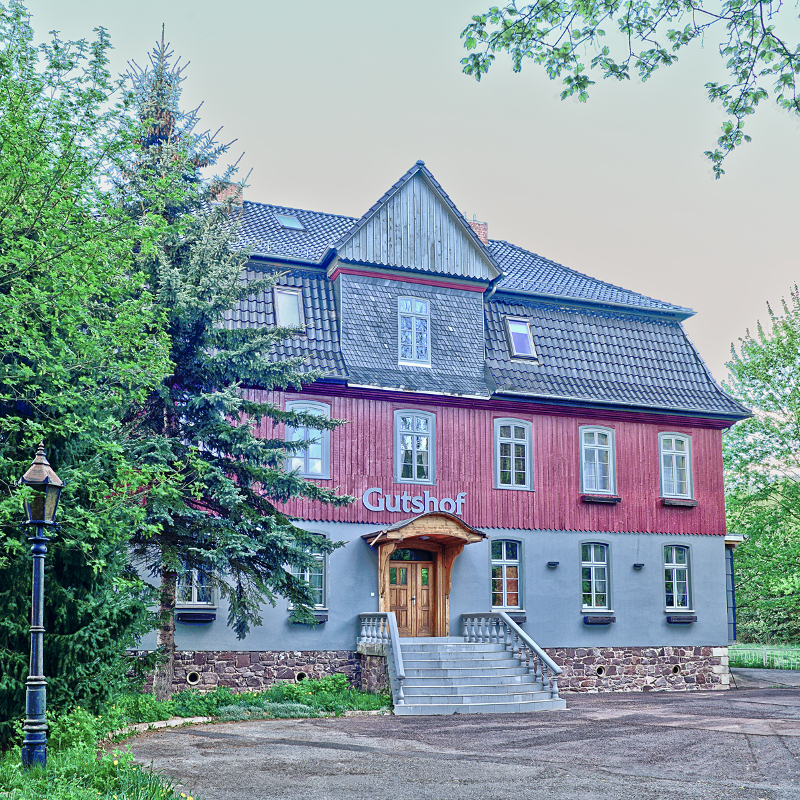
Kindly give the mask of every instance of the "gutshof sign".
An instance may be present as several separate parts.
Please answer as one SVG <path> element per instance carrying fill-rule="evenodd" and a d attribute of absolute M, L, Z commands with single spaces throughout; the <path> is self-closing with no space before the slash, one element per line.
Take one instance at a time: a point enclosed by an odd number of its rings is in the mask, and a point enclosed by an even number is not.
<path fill-rule="evenodd" d="M 455 499 L 448 497 L 441 498 L 431 497 L 429 491 L 424 491 L 423 495 L 410 495 L 407 491 L 400 494 L 385 494 L 381 487 L 371 487 L 364 492 L 361 499 L 365 508 L 374 512 L 385 511 L 392 513 L 415 513 L 419 514 L 439 511 L 461 515 L 463 506 L 466 500 L 466 492 L 458 493 Z"/>

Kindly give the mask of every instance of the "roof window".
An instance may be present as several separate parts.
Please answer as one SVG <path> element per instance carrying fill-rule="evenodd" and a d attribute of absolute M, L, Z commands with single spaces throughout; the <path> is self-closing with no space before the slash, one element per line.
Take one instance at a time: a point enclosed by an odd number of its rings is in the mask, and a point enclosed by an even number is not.
<path fill-rule="evenodd" d="M 276 219 L 283 228 L 293 230 L 305 230 L 304 226 L 296 216 L 292 215 L 277 213 L 276 211 L 275 215 Z"/>
<path fill-rule="evenodd" d="M 518 318 L 506 317 L 505 319 L 508 339 L 512 357 L 537 359 L 537 355 L 530 328 L 530 324 L 527 320 Z"/>

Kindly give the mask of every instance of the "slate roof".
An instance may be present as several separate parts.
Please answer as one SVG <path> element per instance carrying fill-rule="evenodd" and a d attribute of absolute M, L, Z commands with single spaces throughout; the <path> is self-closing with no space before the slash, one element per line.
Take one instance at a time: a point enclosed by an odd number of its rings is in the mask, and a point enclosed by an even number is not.
<path fill-rule="evenodd" d="M 276 285 L 302 288 L 306 334 L 292 337 L 275 346 L 271 354 L 273 361 L 298 356 L 307 358 L 305 370 L 318 369 L 324 370 L 329 377 L 346 378 L 346 371 L 341 353 L 338 321 L 336 316 L 332 285 L 323 271 L 310 271 L 295 269 L 286 272 L 278 278 Z M 225 314 L 224 325 L 230 329 L 252 327 L 275 326 L 276 322 L 271 291 L 260 293 L 239 304 L 238 308 Z M 261 270 L 248 269 L 243 278 L 249 282 L 265 277 Z"/>
<path fill-rule="evenodd" d="M 593 403 L 610 403 L 646 408 L 740 417 L 749 415 L 746 409 L 724 393 L 714 380 L 676 320 L 589 310 L 508 298 L 494 298 L 486 304 L 487 368 L 497 394 L 510 393 L 550 399 L 567 399 Z M 539 362 L 511 358 L 503 320 L 506 314 L 529 319 Z"/>
<path fill-rule="evenodd" d="M 240 246 L 251 247 L 256 255 L 284 257 L 317 264 L 331 245 L 353 226 L 357 220 L 352 217 L 245 201 L 237 238 Z M 306 227 L 303 231 L 284 228 L 277 220 L 276 213 L 294 216 Z"/>
<path fill-rule="evenodd" d="M 693 313 L 690 309 L 657 300 L 593 278 L 504 241 L 491 240 L 486 251 L 503 273 L 480 319 L 480 304 L 475 315 L 470 300 L 481 304 L 483 295 L 450 289 L 431 289 L 431 301 L 437 303 L 435 292 L 446 295 L 447 319 L 431 315 L 431 330 L 434 356 L 432 369 L 398 366 L 396 346 L 396 295 L 408 285 L 392 280 L 361 278 L 363 294 L 348 292 L 342 299 L 342 319 L 338 320 L 333 289 L 324 269 L 337 244 L 346 240 L 402 182 L 423 169 L 456 213 L 460 213 L 422 163 L 417 163 L 361 219 L 245 201 L 238 242 L 254 249 L 254 258 L 245 277 L 248 281 L 262 276 L 262 270 L 288 270 L 278 283 L 302 288 L 307 334 L 276 345 L 272 358 L 307 357 L 305 369 L 322 369 L 330 377 L 358 385 L 469 396 L 522 395 L 531 399 L 618 406 L 738 419 L 749 415 L 748 410 L 721 391 L 679 323 Z M 539 356 L 538 363 L 510 358 L 502 317 L 507 314 L 528 317 Z M 249 299 L 225 317 L 227 327 L 275 325 L 270 292 Z M 274 214 L 295 215 L 306 228 L 301 232 L 282 227 Z M 485 359 L 480 343 L 485 322 Z M 415 294 L 428 290 L 420 284 L 413 284 Z"/>
<path fill-rule="evenodd" d="M 694 313 L 689 309 L 651 298 L 593 278 L 502 240 L 490 240 L 490 249 L 505 274 L 497 285 L 499 290 L 599 302 L 657 311 L 674 312 L 684 317 Z"/>

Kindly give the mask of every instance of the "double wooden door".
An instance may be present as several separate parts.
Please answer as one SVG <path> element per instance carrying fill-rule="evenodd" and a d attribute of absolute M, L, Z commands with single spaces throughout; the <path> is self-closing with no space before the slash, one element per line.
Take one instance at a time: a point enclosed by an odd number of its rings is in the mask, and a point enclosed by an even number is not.
<path fill-rule="evenodd" d="M 433 610 L 434 586 L 434 565 L 432 561 L 389 561 L 389 590 L 390 610 L 395 613 L 400 636 L 433 636 L 434 630 Z"/>

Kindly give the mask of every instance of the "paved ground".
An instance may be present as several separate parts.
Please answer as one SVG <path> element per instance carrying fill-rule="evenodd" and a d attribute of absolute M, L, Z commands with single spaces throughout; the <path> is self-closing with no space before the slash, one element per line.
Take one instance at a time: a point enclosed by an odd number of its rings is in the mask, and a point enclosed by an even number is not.
<path fill-rule="evenodd" d="M 571 800 L 800 800 L 800 688 L 742 688 L 732 691 L 650 694 L 568 695 L 567 711 L 509 715 L 457 715 L 446 717 L 372 717 L 217 724 L 150 732 L 130 742 L 138 761 L 151 764 L 180 780 L 197 800 L 258 800 L 269 798 L 292 800 Z M 773 685 L 765 671 L 736 672 L 737 683 Z"/>

